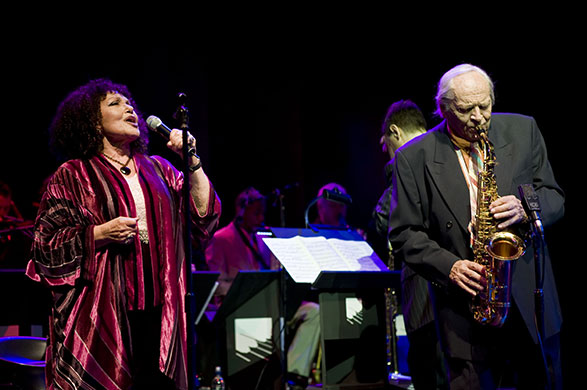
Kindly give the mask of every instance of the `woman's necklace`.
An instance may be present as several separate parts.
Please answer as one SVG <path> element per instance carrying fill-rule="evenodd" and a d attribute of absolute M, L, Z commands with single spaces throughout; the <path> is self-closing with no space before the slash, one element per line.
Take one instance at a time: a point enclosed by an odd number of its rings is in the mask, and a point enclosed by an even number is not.
<path fill-rule="evenodd" d="M 125 175 L 129 175 L 131 173 L 131 169 L 127 166 L 131 160 L 133 156 L 129 156 L 127 161 L 125 162 L 127 163 L 123 163 L 110 156 L 109 156 L 104 153 L 102 153 L 104 157 L 122 166 L 119 169 L 121 173 Z"/>

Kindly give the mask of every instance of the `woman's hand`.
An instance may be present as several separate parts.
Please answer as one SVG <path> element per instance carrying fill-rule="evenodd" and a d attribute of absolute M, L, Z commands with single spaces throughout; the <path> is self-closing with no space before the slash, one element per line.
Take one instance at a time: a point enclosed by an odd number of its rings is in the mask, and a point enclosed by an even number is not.
<path fill-rule="evenodd" d="M 138 224 L 138 217 L 117 217 L 103 224 L 94 226 L 94 236 L 97 248 L 111 243 L 128 244 L 134 241 L 137 232 Z"/>
<path fill-rule="evenodd" d="M 188 140 L 189 150 L 193 149 L 193 153 L 190 153 L 189 157 L 190 175 L 190 192 L 200 216 L 202 217 L 206 215 L 210 193 L 210 183 L 201 166 L 199 157 L 196 153 L 196 140 L 188 131 Z M 183 156 L 183 132 L 177 129 L 173 129 L 170 134 L 170 137 L 167 146 L 172 150 L 181 156 Z"/>
<path fill-rule="evenodd" d="M 169 140 L 167 144 L 167 147 L 179 155 L 183 157 L 183 132 L 177 129 L 173 129 L 170 134 Z M 188 149 L 193 149 L 195 153 L 196 144 L 196 140 L 188 131 Z"/>

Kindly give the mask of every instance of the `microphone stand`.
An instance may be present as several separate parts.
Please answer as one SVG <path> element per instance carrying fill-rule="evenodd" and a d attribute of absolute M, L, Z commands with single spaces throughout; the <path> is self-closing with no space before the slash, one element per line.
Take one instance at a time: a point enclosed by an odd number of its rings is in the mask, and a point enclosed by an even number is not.
<path fill-rule="evenodd" d="M 272 207 L 279 207 L 279 215 L 280 227 L 286 227 L 285 218 L 285 212 L 286 208 L 284 202 L 286 192 L 298 186 L 298 182 L 292 184 L 288 184 L 281 188 L 276 188 L 272 191 L 272 195 L 275 197 L 275 201 L 272 203 Z"/>
<path fill-rule="evenodd" d="M 543 250 L 544 246 L 544 232 L 540 220 L 536 220 L 532 225 L 532 237 L 534 244 L 535 275 L 536 283 L 536 287 L 534 292 L 535 298 L 535 306 L 537 326 L 540 338 L 544 340 L 545 331 L 544 326 L 544 293 L 543 289 L 544 275 L 544 254 Z"/>
<path fill-rule="evenodd" d="M 543 225 L 539 215 L 536 215 L 531 224 L 532 228 L 532 238 L 534 247 L 535 281 L 536 284 L 534 294 L 536 323 L 538 334 L 538 341 L 542 355 L 544 366 L 544 370 L 546 381 L 546 389 L 551 389 L 551 381 L 548 362 L 545 353 L 545 330 L 544 307 L 544 293 L 543 289 L 544 277 L 544 250 L 545 246 Z"/>
<path fill-rule="evenodd" d="M 280 189 L 276 188 L 273 192 L 276 197 L 276 201 L 273 205 L 277 204 L 279 208 L 279 213 L 280 227 L 285 227 L 285 211 L 284 204 L 283 200 L 284 196 L 281 192 Z"/>
<path fill-rule="evenodd" d="M 182 130 L 183 168 L 183 172 L 184 180 L 182 188 L 182 192 L 184 208 L 184 240 L 186 288 L 185 302 L 187 341 L 188 390 L 196 389 L 196 384 L 195 355 L 195 325 L 194 321 L 195 303 L 195 296 L 193 287 L 192 268 L 191 222 L 191 211 L 190 207 L 191 201 L 190 188 L 189 153 L 188 136 L 189 128 L 188 124 L 189 120 L 187 108 L 183 104 L 187 96 L 183 93 L 179 93 L 178 97 L 179 101 L 179 105 L 177 110 L 173 117 L 177 121 L 179 129 Z"/>
<path fill-rule="evenodd" d="M 546 245 L 544 238 L 544 229 L 540 214 L 541 210 L 539 199 L 534 189 L 532 184 L 523 184 L 518 187 L 521 200 L 525 211 L 529 218 L 532 242 L 534 250 L 535 282 L 534 298 L 535 310 L 535 323 L 537 330 L 538 345 L 542 356 L 547 389 L 551 388 L 550 370 L 545 351 L 545 329 L 544 306 L 544 294 L 543 287 L 544 281 L 545 263 L 544 252 Z"/>
<path fill-rule="evenodd" d="M 538 335 L 538 344 L 541 350 L 544 367 L 544 371 L 546 380 L 546 389 L 551 389 L 551 381 L 548 364 L 544 349 L 545 335 L 544 302 L 544 293 L 543 289 L 544 277 L 544 251 L 545 245 L 543 225 L 539 213 L 532 214 L 531 222 L 532 238 L 534 250 L 535 280 L 534 300 L 535 306 L 535 318 Z"/>

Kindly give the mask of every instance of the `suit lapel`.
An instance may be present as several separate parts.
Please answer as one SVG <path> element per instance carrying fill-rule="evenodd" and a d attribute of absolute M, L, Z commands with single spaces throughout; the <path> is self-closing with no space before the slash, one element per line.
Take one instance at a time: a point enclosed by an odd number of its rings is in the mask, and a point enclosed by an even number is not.
<path fill-rule="evenodd" d="M 465 180 L 452 143 L 446 133 L 446 126 L 444 125 L 437 131 L 435 148 L 433 161 L 429 162 L 427 166 L 432 179 L 447 206 L 462 229 L 466 231 L 470 220 L 470 212 L 469 191 Z"/>
<path fill-rule="evenodd" d="M 463 176 L 462 171 L 452 144 L 447 134 L 445 125 L 440 125 L 436 135 L 434 159 L 427 164 L 427 168 L 445 203 L 461 227 L 466 231 L 471 217 L 470 212 L 469 194 L 466 182 Z M 489 138 L 493 145 L 497 163 L 495 167 L 495 174 L 500 196 L 507 195 L 511 189 L 512 177 L 511 162 L 513 153 L 511 144 L 506 143 L 500 136 L 493 127 L 489 128 Z"/>
<path fill-rule="evenodd" d="M 513 153 L 512 144 L 506 143 L 504 141 L 497 132 L 493 126 L 491 126 L 488 133 L 490 140 L 494 146 L 494 150 L 496 159 L 495 173 L 499 196 L 510 195 L 513 173 L 512 169 L 507 168 L 512 166 L 512 158 Z"/>

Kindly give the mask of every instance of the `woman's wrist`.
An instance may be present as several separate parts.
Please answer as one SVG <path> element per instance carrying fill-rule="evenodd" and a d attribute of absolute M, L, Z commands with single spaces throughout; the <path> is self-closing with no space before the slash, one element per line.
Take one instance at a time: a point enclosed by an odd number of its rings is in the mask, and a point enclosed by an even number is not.
<path fill-rule="evenodd" d="M 200 158 L 198 156 L 197 158 L 193 158 L 191 159 L 189 167 L 188 167 L 190 172 L 193 173 L 202 167 L 202 163 Z"/>

